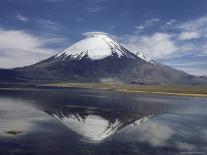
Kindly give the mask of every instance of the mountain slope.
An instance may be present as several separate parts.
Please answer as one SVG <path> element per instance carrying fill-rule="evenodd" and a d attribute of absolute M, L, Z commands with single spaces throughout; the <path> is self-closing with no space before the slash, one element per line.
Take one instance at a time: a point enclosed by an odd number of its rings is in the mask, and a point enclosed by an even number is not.
<path fill-rule="evenodd" d="M 87 33 L 84 39 L 67 48 L 66 50 L 47 59 L 33 65 L 21 68 L 13 69 L 18 73 L 27 80 L 31 82 L 99 82 L 129 83 L 146 84 L 174 83 L 189 84 L 200 83 L 204 83 L 207 81 L 202 78 L 190 75 L 182 71 L 177 70 L 160 64 L 146 57 L 140 53 L 135 54 L 131 52 L 122 46 L 112 39 L 108 34 L 102 33 Z"/>

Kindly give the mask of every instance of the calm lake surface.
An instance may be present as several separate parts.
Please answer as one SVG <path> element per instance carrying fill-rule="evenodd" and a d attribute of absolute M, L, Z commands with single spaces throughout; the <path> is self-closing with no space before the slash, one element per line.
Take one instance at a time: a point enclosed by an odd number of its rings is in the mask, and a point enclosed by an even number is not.
<path fill-rule="evenodd" d="M 22 89 L 0 89 L 0 155 L 91 155 L 95 154 L 102 155 L 114 154 L 157 155 L 172 155 L 198 154 L 207 155 L 207 98 L 159 95 L 147 94 L 127 93 L 104 90 L 82 89 L 42 89 L 20 88 Z M 16 134 L 7 133 L 10 131 L 20 131 Z"/>

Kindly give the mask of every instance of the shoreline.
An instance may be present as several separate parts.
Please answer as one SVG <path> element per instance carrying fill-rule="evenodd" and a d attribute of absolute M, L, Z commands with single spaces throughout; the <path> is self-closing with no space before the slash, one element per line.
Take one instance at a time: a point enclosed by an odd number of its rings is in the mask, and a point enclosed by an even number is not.
<path fill-rule="evenodd" d="M 155 92 L 151 91 L 153 92 L 145 91 L 134 91 L 121 89 L 117 89 L 117 91 L 125 92 L 136 93 L 147 93 L 151 94 L 149 93 L 154 94 L 169 95 L 184 96 L 200 97 L 207 97 L 207 94 L 198 94 L 184 93 L 175 93 L 171 92 L 173 93 L 167 92 Z"/>
<path fill-rule="evenodd" d="M 207 97 L 207 86 L 189 85 L 180 85 L 182 86 L 176 85 L 132 85 L 112 84 L 108 84 L 94 83 L 88 84 L 90 83 L 56 83 L 58 84 L 54 84 L 40 85 L 41 86 L 51 87 L 64 88 L 80 88 L 93 89 L 108 90 L 112 90 L 120 92 L 137 93 L 144 93 L 153 94 L 168 95 L 183 96 L 202 97 Z"/>

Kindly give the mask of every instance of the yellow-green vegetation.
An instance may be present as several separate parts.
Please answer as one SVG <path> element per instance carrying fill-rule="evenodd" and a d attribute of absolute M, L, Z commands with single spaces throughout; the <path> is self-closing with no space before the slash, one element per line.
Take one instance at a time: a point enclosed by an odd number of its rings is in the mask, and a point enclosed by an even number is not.
<path fill-rule="evenodd" d="M 10 130 L 5 132 L 8 134 L 15 135 L 22 133 L 22 131 L 16 130 Z"/>
<path fill-rule="evenodd" d="M 117 84 L 113 84 L 93 83 L 56 83 L 54 84 L 47 84 L 46 86 L 60 87 L 73 88 L 83 88 L 102 89 L 107 89 L 119 91 L 137 93 L 150 93 L 159 94 L 174 95 L 193 96 L 200 96 L 207 97 L 207 85 L 135 85 Z"/>

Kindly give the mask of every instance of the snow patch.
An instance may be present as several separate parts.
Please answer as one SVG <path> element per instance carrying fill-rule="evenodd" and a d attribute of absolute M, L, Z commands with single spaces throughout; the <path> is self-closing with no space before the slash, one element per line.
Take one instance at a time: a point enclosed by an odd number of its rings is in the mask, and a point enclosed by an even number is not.
<path fill-rule="evenodd" d="M 141 53 L 138 53 L 137 51 L 136 55 L 140 58 L 146 61 L 147 62 L 153 63 L 155 62 L 151 59 L 145 56 Z"/>

